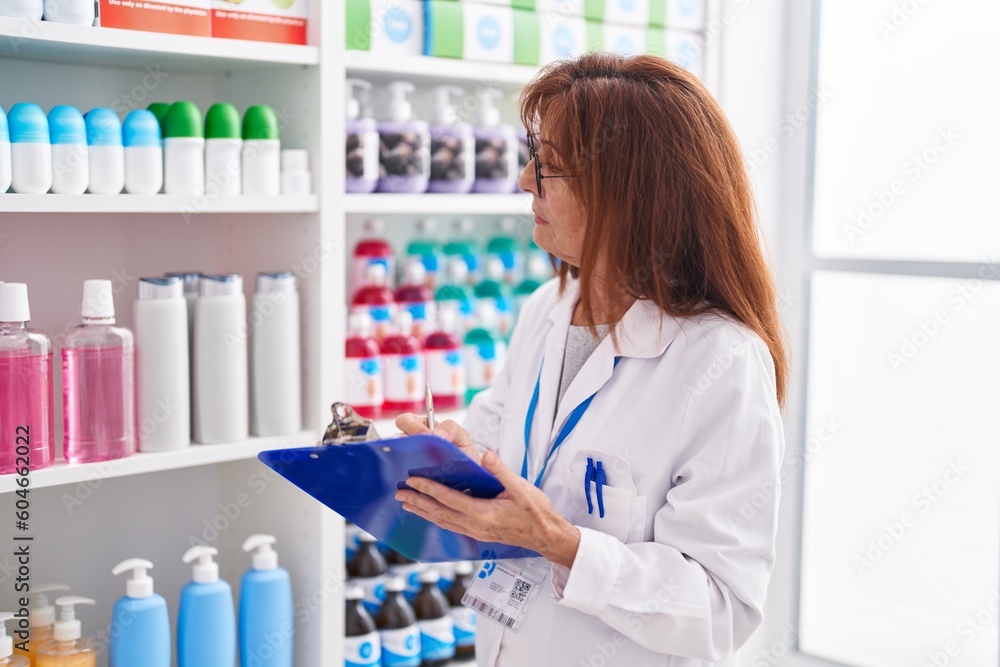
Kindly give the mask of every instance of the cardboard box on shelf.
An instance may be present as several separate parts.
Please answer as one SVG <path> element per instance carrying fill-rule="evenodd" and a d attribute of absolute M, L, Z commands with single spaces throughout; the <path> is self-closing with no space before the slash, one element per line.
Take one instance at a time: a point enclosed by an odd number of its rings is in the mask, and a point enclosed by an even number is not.
<path fill-rule="evenodd" d="M 692 31 L 700 31 L 705 30 L 707 23 L 707 15 L 706 0 L 667 0 L 665 24 L 659 24 L 674 29 L 682 29 Z"/>
<path fill-rule="evenodd" d="M 497 5 L 449 0 L 427 0 L 425 7 L 425 55 L 490 62 L 538 65 L 539 31 L 538 16 L 530 11 Z"/>
<path fill-rule="evenodd" d="M 268 42 L 305 45 L 307 41 L 308 13 L 308 0 L 212 0 L 212 11 L 211 32 L 213 37 Z"/>
<path fill-rule="evenodd" d="M 373 52 L 391 55 L 422 55 L 424 48 L 424 6 L 422 0 L 346 0 L 346 44 L 348 49 Z"/>
<path fill-rule="evenodd" d="M 668 28 L 665 32 L 665 50 L 667 59 L 677 63 L 703 80 L 705 75 L 705 63 L 706 37 L 704 33 L 672 29 Z"/>
<path fill-rule="evenodd" d="M 558 14 L 550 13 L 539 15 L 540 33 L 540 53 L 539 64 L 545 64 L 557 60 L 573 58 L 586 53 L 588 44 L 587 39 L 587 28 L 586 21 L 580 16 L 566 16 Z"/>
<path fill-rule="evenodd" d="M 663 30 L 661 29 L 652 29 L 635 26 L 603 23 L 595 21 L 587 21 L 587 51 L 602 51 L 624 55 L 636 55 L 648 52 L 648 33 L 652 30 Z"/>
<path fill-rule="evenodd" d="M 210 0 L 99 0 L 99 22 L 102 27 L 199 36 L 211 36 Z"/>

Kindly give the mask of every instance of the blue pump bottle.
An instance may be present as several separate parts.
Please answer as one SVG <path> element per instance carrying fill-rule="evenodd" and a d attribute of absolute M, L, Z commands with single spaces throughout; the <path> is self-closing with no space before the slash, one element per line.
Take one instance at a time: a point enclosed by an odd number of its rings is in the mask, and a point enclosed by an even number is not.
<path fill-rule="evenodd" d="M 126 595 L 115 603 L 112 618 L 112 628 L 120 628 L 119 632 L 111 634 L 109 649 L 109 667 L 171 667 L 171 643 L 168 610 L 165 599 L 154 592 L 153 579 L 146 574 L 153 566 L 152 562 L 141 559 L 129 559 L 118 564 L 111 572 L 116 575 L 132 570 L 132 575 L 126 582 Z"/>
<path fill-rule="evenodd" d="M 277 539 L 271 535 L 255 534 L 246 539 L 242 547 L 245 552 L 253 552 L 253 567 L 245 573 L 241 582 L 239 612 L 239 656 L 241 667 L 292 667 L 294 622 L 291 583 L 288 571 L 278 566 L 278 555 L 271 547 Z"/>
<path fill-rule="evenodd" d="M 183 555 L 183 562 L 188 563 L 198 560 L 193 569 L 193 580 L 182 589 L 179 608 L 177 641 L 178 667 L 233 667 L 236 657 L 236 637 L 235 616 L 232 592 L 228 583 L 219 579 L 218 566 L 211 558 L 219 552 L 215 548 L 199 545 L 191 548 Z"/>

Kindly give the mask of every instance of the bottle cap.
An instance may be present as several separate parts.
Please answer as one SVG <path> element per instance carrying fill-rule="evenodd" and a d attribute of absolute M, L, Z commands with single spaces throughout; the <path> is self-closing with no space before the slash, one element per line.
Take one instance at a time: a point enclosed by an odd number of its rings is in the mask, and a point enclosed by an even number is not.
<path fill-rule="evenodd" d="M 56 599 L 55 603 L 60 609 L 59 619 L 55 622 L 53 630 L 53 639 L 60 642 L 74 641 L 82 637 L 80 620 L 76 620 L 74 606 L 78 604 L 95 604 L 95 600 L 78 596 L 64 596 Z"/>
<path fill-rule="evenodd" d="M 363 313 L 359 312 L 350 314 L 348 320 L 349 331 L 352 336 L 367 338 L 371 336 L 373 325 L 372 316 L 368 313 Z"/>
<path fill-rule="evenodd" d="M 406 584 L 403 578 L 395 577 L 388 580 L 385 585 L 385 590 L 388 592 L 394 592 L 398 593 L 404 591 L 406 588 Z"/>
<path fill-rule="evenodd" d="M 113 568 L 112 574 L 116 576 L 126 571 L 132 570 L 132 575 L 126 582 L 126 597 L 135 599 L 152 597 L 154 592 L 153 579 L 147 574 L 146 569 L 152 569 L 153 565 L 150 561 L 136 558 L 123 561 Z"/>
<path fill-rule="evenodd" d="M 205 139 L 241 139 L 241 122 L 239 113 L 236 107 L 230 103 L 218 103 L 212 105 L 207 112 L 205 120 Z"/>
<path fill-rule="evenodd" d="M 279 125 L 277 117 L 273 109 L 266 105 L 255 105 L 247 109 L 243 121 L 243 140 L 264 140 L 279 141 Z"/>
<path fill-rule="evenodd" d="M 256 279 L 256 292 L 261 293 L 295 293 L 297 288 L 297 281 L 294 273 L 288 271 L 283 272 L 262 272 L 257 274 Z"/>
<path fill-rule="evenodd" d="M 160 127 L 161 136 L 164 136 L 165 124 L 166 118 L 170 107 L 170 103 L 160 102 L 153 102 L 147 108 L 147 110 L 154 114 Z"/>
<path fill-rule="evenodd" d="M 8 116 L 10 143 L 40 143 L 45 144 L 49 143 L 48 121 L 41 107 L 36 104 L 28 103 L 18 103 L 10 108 Z"/>
<path fill-rule="evenodd" d="M 485 87 L 476 91 L 480 101 L 477 117 L 478 125 L 488 127 L 496 127 L 500 125 L 500 113 L 495 102 L 503 97 L 503 93 L 497 89 Z"/>
<path fill-rule="evenodd" d="M 94 108 L 85 115 L 87 134 L 87 143 L 91 146 L 122 146 L 122 125 L 118 116 L 113 110 L 106 108 Z"/>
<path fill-rule="evenodd" d="M 201 115 L 199 109 L 192 101 L 180 101 L 172 104 L 169 108 L 163 121 L 163 138 L 204 138 L 204 133 Z"/>
<path fill-rule="evenodd" d="M 83 115 L 74 106 L 61 105 L 52 108 L 48 115 L 48 121 L 51 144 L 59 144 L 78 145 L 87 143 L 87 135 L 86 126 Z"/>
<path fill-rule="evenodd" d="M 457 314 L 454 306 L 449 306 L 447 307 L 441 308 L 438 314 L 438 330 L 452 334 L 456 333 L 457 327 Z"/>
<path fill-rule="evenodd" d="M 0 143 L 9 143 L 9 132 L 7 118 L 5 113 L 2 107 L 0 107 Z"/>
<path fill-rule="evenodd" d="M 411 120 L 413 115 L 412 105 L 407 97 L 415 91 L 415 85 L 407 81 L 394 81 L 387 85 L 390 94 L 389 111 L 389 119 L 393 121 L 400 122 Z"/>
<path fill-rule="evenodd" d="M 127 116 L 123 125 L 123 143 L 125 147 L 162 147 L 162 137 L 161 126 L 158 119 L 152 112 L 144 110 L 133 110 Z"/>
<path fill-rule="evenodd" d="M 26 322 L 30 320 L 29 302 L 26 283 L 0 283 L 0 322 Z"/>
<path fill-rule="evenodd" d="M 201 275 L 199 282 L 199 296 L 212 296 L 243 295 L 243 282 L 241 274 L 216 274 L 214 275 Z"/>
<path fill-rule="evenodd" d="M 473 573 L 474 567 L 472 562 L 468 561 L 461 561 L 456 564 L 455 569 L 456 575 L 463 576 L 468 575 Z"/>
<path fill-rule="evenodd" d="M 485 273 L 487 278 L 498 281 L 502 280 L 504 275 L 505 269 L 503 262 L 500 258 L 494 256 L 489 258 L 486 264 L 486 268 Z"/>
<path fill-rule="evenodd" d="M 213 561 L 213 556 L 217 554 L 218 550 L 213 547 L 202 545 L 196 545 L 187 550 L 182 558 L 184 563 L 190 563 L 197 559 L 198 561 L 193 567 L 193 581 L 196 583 L 212 583 L 219 580 L 219 571 L 218 564 Z"/>
<path fill-rule="evenodd" d="M 48 627 L 54 625 L 56 618 L 55 608 L 49 601 L 47 593 L 58 591 L 68 591 L 70 586 L 54 583 L 32 586 L 31 596 L 32 594 L 31 606 L 29 612 L 29 624 L 31 628 Z"/>
<path fill-rule="evenodd" d="M 457 124 L 459 120 L 456 108 L 452 100 L 452 96 L 465 96 L 465 90 L 457 86 L 449 85 L 442 85 L 435 88 L 436 97 L 435 118 L 437 124 L 449 126 Z"/>
<path fill-rule="evenodd" d="M 450 282 L 459 285 L 468 283 L 468 266 L 464 259 L 460 257 L 454 257 L 448 261 L 447 270 L 447 275 Z"/>
<path fill-rule="evenodd" d="M 245 552 L 249 552 L 253 551 L 252 565 L 254 570 L 264 571 L 277 569 L 278 565 L 278 554 L 272 549 L 272 545 L 276 542 L 276 537 L 264 534 L 255 534 L 247 538 L 241 547 Z"/>
<path fill-rule="evenodd" d="M 430 584 L 435 584 L 441 579 L 439 571 L 434 568 L 426 568 L 420 572 L 419 579 L 421 583 Z"/>
<path fill-rule="evenodd" d="M 526 272 L 528 276 L 536 279 L 545 277 L 550 271 L 551 265 L 542 256 L 535 254 L 530 257 L 527 263 Z"/>
<path fill-rule="evenodd" d="M 387 267 L 382 262 L 372 262 L 367 265 L 365 272 L 366 280 L 366 284 L 370 286 L 385 286 L 387 281 Z"/>
<path fill-rule="evenodd" d="M 363 91 L 361 94 L 367 97 L 372 86 L 370 82 L 359 79 L 349 78 L 345 80 L 347 85 L 346 108 L 346 116 L 347 120 L 355 120 L 359 118 L 361 113 L 361 106 L 359 96 L 355 96 L 355 91 L 358 87 Z"/>
<path fill-rule="evenodd" d="M 424 285 L 426 278 L 426 268 L 422 262 L 418 260 L 408 262 L 404 271 L 405 283 L 409 285 Z"/>
<path fill-rule="evenodd" d="M 184 297 L 184 286 L 182 280 L 178 277 L 149 277 L 140 279 L 138 290 L 138 299 L 143 300 L 166 299 L 178 299 Z"/>
<path fill-rule="evenodd" d="M 400 334 L 404 336 L 408 336 L 412 333 L 413 323 L 413 316 L 409 311 L 401 310 L 396 315 L 396 326 Z"/>
<path fill-rule="evenodd" d="M 365 233 L 375 235 L 381 235 L 385 230 L 385 221 L 380 218 L 369 218 L 364 221 L 363 226 Z"/>
<path fill-rule="evenodd" d="M 0 660 L 4 660 L 13 655 L 13 637 L 6 635 L 6 622 L 15 618 L 14 612 L 0 612 Z"/>
<path fill-rule="evenodd" d="M 105 319 L 114 318 L 115 314 L 112 284 L 110 280 L 93 279 L 84 281 L 83 296 L 81 314 L 84 318 L 95 319 Z"/>
<path fill-rule="evenodd" d="M 185 295 L 197 295 L 199 291 L 199 285 L 201 278 L 201 273 L 197 272 L 167 272 L 165 277 L 176 277 L 181 279 L 183 283 L 183 291 Z"/>
<path fill-rule="evenodd" d="M 363 599 L 364 595 L 364 591 L 362 587 L 358 586 L 349 586 L 344 593 L 345 599 L 351 601 L 358 601 Z"/>
<path fill-rule="evenodd" d="M 284 173 L 301 172 L 310 172 L 309 161 L 309 154 L 308 150 L 302 149 L 283 149 L 280 154 L 281 164 L 281 170 Z"/>

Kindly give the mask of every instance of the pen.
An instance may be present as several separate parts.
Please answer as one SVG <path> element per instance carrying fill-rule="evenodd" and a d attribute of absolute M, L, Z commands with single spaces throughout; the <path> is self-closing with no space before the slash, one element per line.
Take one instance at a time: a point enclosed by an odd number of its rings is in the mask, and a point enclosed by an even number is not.
<path fill-rule="evenodd" d="M 426 383 L 425 402 L 426 416 L 428 428 L 432 431 L 436 428 L 434 414 L 433 401 L 430 384 Z"/>

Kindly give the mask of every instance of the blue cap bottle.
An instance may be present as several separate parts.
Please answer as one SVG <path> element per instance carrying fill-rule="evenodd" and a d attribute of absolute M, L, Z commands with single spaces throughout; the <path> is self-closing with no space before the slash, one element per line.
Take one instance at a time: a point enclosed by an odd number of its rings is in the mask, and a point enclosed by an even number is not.
<path fill-rule="evenodd" d="M 51 191 L 57 194 L 83 194 L 87 189 L 89 181 L 89 161 L 85 122 L 82 114 L 74 106 L 55 106 L 49 113 L 48 118 L 50 141 L 52 148 L 52 166 L 53 172 Z"/>
<path fill-rule="evenodd" d="M 163 185 L 163 152 L 160 126 L 155 114 L 147 110 L 132 110 L 125 119 L 123 127 L 124 160 L 125 164 L 125 191 L 131 194 L 155 194 L 161 192 Z"/>
<path fill-rule="evenodd" d="M 96 194 L 119 194 L 124 186 L 124 150 L 122 140 L 122 125 L 118 116 L 113 110 L 106 108 L 94 108 L 86 116 L 87 139 L 90 157 L 90 181 L 89 192 Z"/>
<path fill-rule="evenodd" d="M 11 165 L 13 190 L 18 193 L 31 194 L 46 194 L 52 185 L 52 167 L 48 123 L 45 113 L 38 104 L 26 103 L 17 103 L 10 109 L 8 120 L 11 149 Z"/>

